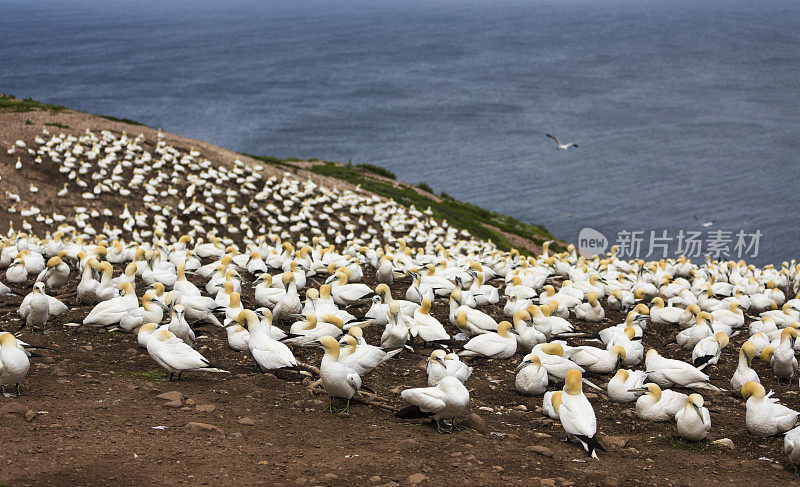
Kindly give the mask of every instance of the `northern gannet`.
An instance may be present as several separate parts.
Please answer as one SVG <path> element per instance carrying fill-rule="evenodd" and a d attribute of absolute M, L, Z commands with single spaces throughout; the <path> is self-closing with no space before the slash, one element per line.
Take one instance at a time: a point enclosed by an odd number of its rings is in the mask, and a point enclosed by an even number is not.
<path fill-rule="evenodd" d="M 254 311 L 244 309 L 235 319 L 236 323 L 246 328 L 249 333 L 248 346 L 251 354 L 262 372 L 272 371 L 282 369 L 290 369 L 297 370 L 297 362 L 293 354 L 287 345 L 273 338 L 267 330 L 273 325 L 261 321 Z"/>
<path fill-rule="evenodd" d="M 692 365 L 679 360 L 669 359 L 662 356 L 653 348 L 646 353 L 645 360 L 645 367 L 648 373 L 648 379 L 662 387 L 667 388 L 675 385 L 683 387 L 694 388 L 699 388 L 718 391 L 720 389 L 709 382 L 709 376 L 704 373 Z"/>
<path fill-rule="evenodd" d="M 548 384 L 548 377 L 547 370 L 542 366 L 540 358 L 532 353 L 528 353 L 517 368 L 517 373 L 515 379 L 515 388 L 519 393 L 527 395 L 541 395 L 546 391 Z"/>
<path fill-rule="evenodd" d="M 565 150 L 571 147 L 579 148 L 578 147 L 578 145 L 574 143 L 564 144 L 561 143 L 557 138 L 552 135 L 548 133 L 546 136 L 547 137 L 552 139 L 556 142 L 558 151 L 559 150 Z"/>
<path fill-rule="evenodd" d="M 716 365 L 723 348 L 727 346 L 729 342 L 729 336 L 722 332 L 718 332 L 711 336 L 701 339 L 694 348 L 692 352 L 692 363 L 700 370 L 710 365 Z"/>
<path fill-rule="evenodd" d="M 488 332 L 474 337 L 464 344 L 463 349 L 458 355 L 463 356 L 476 356 L 488 358 L 505 359 L 512 357 L 516 353 L 517 345 L 517 340 L 511 331 L 512 327 L 511 322 L 503 321 L 498 324 L 497 332 Z"/>
<path fill-rule="evenodd" d="M 800 478 L 800 471 L 797 466 L 800 465 L 800 425 L 786 432 L 783 443 L 784 451 L 787 455 L 796 475 Z"/>
<path fill-rule="evenodd" d="M 15 384 L 17 393 L 20 394 L 20 383 L 27 374 L 30 367 L 30 363 L 26 352 L 18 347 L 17 339 L 10 333 L 4 333 L 0 335 L 0 387 L 5 393 L 5 386 Z"/>
<path fill-rule="evenodd" d="M 445 341 L 450 339 L 450 335 L 446 331 L 441 323 L 434 317 L 430 315 L 431 302 L 426 296 L 422 301 L 421 305 L 414 313 L 413 318 L 405 318 L 410 333 L 412 337 L 419 337 L 423 342 Z"/>
<path fill-rule="evenodd" d="M 746 426 L 749 432 L 756 436 L 771 436 L 788 431 L 793 428 L 798 418 L 799 413 L 779 403 L 777 398 L 772 397 L 772 390 L 768 395 L 760 383 L 749 381 L 742 387 L 741 394 L 746 400 Z"/>
<path fill-rule="evenodd" d="M 338 342 L 332 337 L 325 336 L 315 341 L 316 345 L 325 350 L 320 367 L 320 377 L 322 385 L 331 400 L 330 405 L 328 409 L 332 412 L 348 412 L 351 398 L 358 392 L 361 387 L 361 378 L 357 372 L 349 366 L 338 361 L 340 350 Z M 341 409 L 336 409 L 334 405 L 334 398 L 341 398 L 346 399 L 346 405 Z"/>
<path fill-rule="evenodd" d="M 607 388 L 607 393 L 610 400 L 615 402 L 626 403 L 635 401 L 639 395 L 639 391 L 643 386 L 646 375 L 645 371 L 637 370 L 633 370 L 619 369 L 608 383 Z"/>
<path fill-rule="evenodd" d="M 596 417 L 592 406 L 582 391 L 582 373 L 576 369 L 572 369 L 567 374 L 557 410 L 559 419 L 569 439 L 579 443 L 586 450 L 590 457 L 597 458 L 596 450 L 606 451 L 596 439 Z"/>
<path fill-rule="evenodd" d="M 711 421 L 709 412 L 707 408 L 703 407 L 704 402 L 703 398 L 699 394 L 693 393 L 688 396 L 685 406 L 676 413 L 674 418 L 677 424 L 677 429 L 679 434 L 683 439 L 696 442 L 705 439 L 711 427 Z"/>
<path fill-rule="evenodd" d="M 163 368 L 169 373 L 169 380 L 180 380 L 183 371 L 199 370 L 211 372 L 217 372 L 228 373 L 212 364 L 198 352 L 168 330 L 161 329 L 147 340 L 147 350 L 149 355 Z"/>
<path fill-rule="evenodd" d="M 668 389 L 662 390 L 657 384 L 651 383 L 646 383 L 641 388 L 631 389 L 632 392 L 644 392 L 636 401 L 636 416 L 645 420 L 657 422 L 673 420 L 678 411 L 685 406 L 688 395 Z"/>
<path fill-rule="evenodd" d="M 401 398 L 412 405 L 402 409 L 394 415 L 403 419 L 430 418 L 434 420 L 440 433 L 448 433 L 460 429 L 455 422 L 455 418 L 464 411 L 469 402 L 469 391 L 457 378 L 450 376 L 444 376 L 435 386 L 431 387 L 408 389 L 401 392 Z M 449 419 L 451 424 L 446 424 Z"/>
<path fill-rule="evenodd" d="M 626 350 L 621 346 L 615 345 L 607 349 L 602 349 L 590 346 L 581 346 L 572 348 L 569 356 L 571 360 L 589 372 L 600 374 L 607 374 L 616 370 L 622 363 L 626 355 Z"/>
<path fill-rule="evenodd" d="M 739 352 L 738 365 L 730 381 L 731 389 L 740 393 L 743 385 L 747 382 L 752 381 L 760 383 L 759 375 L 750 366 L 753 359 L 757 354 L 756 346 L 751 341 L 745 341 L 742 346 Z"/>

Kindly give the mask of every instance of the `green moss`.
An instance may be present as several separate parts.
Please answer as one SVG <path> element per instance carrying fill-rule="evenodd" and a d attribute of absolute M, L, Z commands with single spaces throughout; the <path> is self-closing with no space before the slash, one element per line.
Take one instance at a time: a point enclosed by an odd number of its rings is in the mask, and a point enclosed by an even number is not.
<path fill-rule="evenodd" d="M 53 126 L 58 128 L 67 129 L 69 128 L 69 126 L 62 124 L 54 122 L 47 122 L 49 123 L 44 123 L 45 126 Z"/>
<path fill-rule="evenodd" d="M 671 446 L 676 449 L 694 451 L 698 452 L 706 449 L 710 443 L 708 440 L 704 440 L 697 442 L 685 441 L 678 437 L 672 437 L 670 440 Z"/>
<path fill-rule="evenodd" d="M 139 122 L 126 118 L 118 118 L 113 116 L 101 115 L 97 115 L 108 120 L 130 124 L 130 125 L 145 126 L 145 125 Z"/>
<path fill-rule="evenodd" d="M 161 369 L 151 369 L 147 371 L 127 371 L 122 374 L 123 376 L 128 377 L 143 378 L 152 381 L 167 381 L 168 377 L 167 373 Z"/>

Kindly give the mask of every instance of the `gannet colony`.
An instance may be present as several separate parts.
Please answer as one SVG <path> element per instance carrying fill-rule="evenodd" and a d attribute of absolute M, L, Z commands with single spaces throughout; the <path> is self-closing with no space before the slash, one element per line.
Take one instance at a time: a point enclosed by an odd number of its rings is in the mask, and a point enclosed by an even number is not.
<path fill-rule="evenodd" d="M 506 408 L 527 404 L 560 425 L 570 443 L 555 455 L 592 462 L 604 462 L 604 422 L 594 414 L 599 403 L 611 404 L 619 422 L 643 420 L 691 445 L 714 445 L 706 437 L 723 438 L 742 428 L 762 443 L 782 444 L 786 457 L 775 461 L 795 469 L 800 463 L 798 412 L 779 401 L 798 392 L 796 351 L 800 348 L 800 264 L 758 267 L 742 261 L 621 260 L 613 252 L 589 259 L 579 256 L 573 245 L 556 252 L 548 242 L 538 256 L 504 251 L 433 218 L 430 212 L 354 190 L 331 187 L 288 173 L 277 176 L 252 163 L 215 164 L 197 150 L 173 147 L 161 135 L 154 140 L 106 130 L 72 135 L 53 129 L 3 147 L 20 176 L 40 165 L 62 187 L 47 206 L 27 204 L 39 190 L 32 182 L 19 188 L 0 180 L 0 195 L 21 222 L 0 239 L 0 302 L 16 311 L 0 324 L 0 379 L 7 402 L 43 393 L 25 384 L 37 355 L 47 354 L 48 329 L 68 327 L 77 336 L 115 330 L 144 351 L 138 358 L 163 369 L 170 381 L 223 380 L 243 355 L 259 371 L 329 396 L 329 412 L 357 417 L 380 404 L 379 422 L 404 423 L 410 436 L 422 434 L 428 420 L 439 433 L 460 435 L 475 395 L 476 370 L 497 361 L 514 370 L 514 380 L 494 383 L 519 399 Z M 392 367 L 405 355 L 424 357 L 427 381 L 408 380 L 378 390 L 367 388 L 373 370 Z M 732 396 L 746 413 L 738 425 L 724 420 L 713 407 Z M 200 346 L 207 335 L 222 336 L 230 349 L 212 362 Z M 86 311 L 68 324 L 58 317 L 77 306 Z M 116 210 L 103 205 L 108 197 L 124 197 L 128 203 Z M 738 364 L 731 376 L 716 366 L 726 357 Z M 670 331 L 668 336 L 655 337 L 653 329 Z M 66 197 L 83 203 L 58 205 Z M 607 315 L 625 318 L 609 325 Z"/>

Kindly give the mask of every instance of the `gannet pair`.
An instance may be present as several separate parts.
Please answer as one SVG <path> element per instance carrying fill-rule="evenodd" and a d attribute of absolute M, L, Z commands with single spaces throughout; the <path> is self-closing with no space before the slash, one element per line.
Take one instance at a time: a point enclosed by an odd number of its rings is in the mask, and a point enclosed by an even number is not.
<path fill-rule="evenodd" d="M 426 370 L 428 377 L 428 382 L 429 386 L 434 386 L 443 378 L 447 376 L 452 376 L 457 378 L 464 384 L 472 372 L 472 368 L 465 363 L 460 361 L 458 355 L 451 353 L 446 353 L 444 350 L 438 349 L 432 352 L 428 360 Z"/>

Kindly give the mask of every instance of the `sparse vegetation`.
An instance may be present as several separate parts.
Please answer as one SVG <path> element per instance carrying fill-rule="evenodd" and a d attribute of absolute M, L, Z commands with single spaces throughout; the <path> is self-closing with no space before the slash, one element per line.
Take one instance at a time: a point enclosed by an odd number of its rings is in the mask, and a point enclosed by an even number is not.
<path fill-rule="evenodd" d="M 144 378 L 153 381 L 157 381 L 162 382 L 168 380 L 168 376 L 166 372 L 162 369 L 151 369 L 146 371 L 127 371 L 122 374 L 123 376 L 128 377 Z"/>
<path fill-rule="evenodd" d="M 416 186 L 424 191 L 434 194 L 435 194 L 432 188 L 427 184 L 423 182 L 421 182 L 416 185 Z"/>
<path fill-rule="evenodd" d="M 145 125 L 139 122 L 126 118 L 119 118 L 112 116 L 102 115 L 98 115 L 102 118 L 113 121 L 126 123 L 128 124 L 141 126 L 145 126 Z"/>
<path fill-rule="evenodd" d="M 60 123 L 54 122 L 48 122 L 43 124 L 46 126 L 51 126 L 64 129 L 68 129 L 70 127 L 68 126 Z"/>
<path fill-rule="evenodd" d="M 396 174 L 389 170 L 385 168 L 373 164 L 365 163 L 360 163 L 355 166 L 364 170 L 378 175 L 387 178 L 392 179 L 396 179 Z"/>
<path fill-rule="evenodd" d="M 34 110 L 48 110 L 53 113 L 57 113 L 63 110 L 66 110 L 66 107 L 40 102 L 27 98 L 20 100 L 11 95 L 4 94 L 0 94 L 0 110 L 8 110 L 14 112 L 28 112 Z"/>

